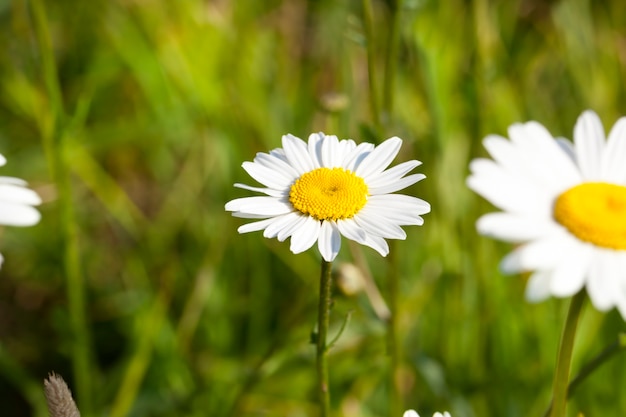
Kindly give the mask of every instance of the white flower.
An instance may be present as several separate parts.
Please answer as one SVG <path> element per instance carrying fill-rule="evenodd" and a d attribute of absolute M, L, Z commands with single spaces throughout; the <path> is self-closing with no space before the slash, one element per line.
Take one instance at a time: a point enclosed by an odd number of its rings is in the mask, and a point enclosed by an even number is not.
<path fill-rule="evenodd" d="M 30 226 L 36 224 L 40 219 L 40 213 L 32 207 L 41 203 L 39 196 L 33 191 L 25 187 L 27 183 L 21 179 L 10 177 L 0 177 L 0 224 L 12 226 Z M 0 166 L 6 165 L 6 159 L 0 154 Z M 0 266 L 3 260 L 0 254 Z"/>
<path fill-rule="evenodd" d="M 403 417 L 419 417 L 419 415 L 416 411 L 412 410 L 407 410 L 403 415 Z M 437 412 L 432 416 L 434 417 L 451 417 L 450 413 L 446 411 L 442 413 L 438 412 Z"/>
<path fill-rule="evenodd" d="M 385 257 L 390 249 L 385 239 L 405 239 L 406 235 L 400 226 L 424 224 L 421 215 L 430 212 L 430 204 L 420 199 L 406 195 L 392 194 L 426 177 L 422 174 L 405 175 L 422 163 L 415 160 L 408 161 L 386 170 L 399 151 L 402 140 L 396 137 L 391 138 L 376 147 L 369 143 L 356 144 L 353 140 L 339 140 L 335 135 L 311 134 L 307 143 L 292 135 L 285 135 L 282 139 L 283 148 L 278 148 L 266 153 L 258 153 L 253 162 L 244 162 L 242 166 L 252 177 L 268 188 L 259 188 L 235 183 L 236 187 L 262 193 L 267 195 L 235 199 L 226 204 L 225 209 L 237 217 L 263 220 L 243 225 L 238 229 L 239 233 L 264 230 L 263 235 L 268 238 L 278 237 L 279 242 L 291 237 L 290 249 L 294 253 L 300 253 L 310 248 L 316 242 L 324 260 L 329 262 L 335 259 L 340 249 L 342 235 L 361 244 L 371 247 Z"/>
<path fill-rule="evenodd" d="M 579 118 L 574 129 L 574 143 L 563 139 L 555 140 L 543 126 L 535 122 L 511 125 L 508 132 L 510 140 L 497 136 L 488 136 L 483 144 L 493 159 L 477 159 L 471 162 L 468 186 L 504 212 L 485 214 L 477 223 L 477 229 L 482 234 L 521 245 L 502 260 L 501 267 L 504 272 L 534 271 L 527 285 L 526 296 L 529 301 L 540 301 L 551 295 L 558 297 L 571 296 L 585 287 L 594 306 L 603 312 L 615 306 L 626 320 L 626 118 L 619 119 L 606 139 L 601 122 L 594 112 L 586 111 Z"/>

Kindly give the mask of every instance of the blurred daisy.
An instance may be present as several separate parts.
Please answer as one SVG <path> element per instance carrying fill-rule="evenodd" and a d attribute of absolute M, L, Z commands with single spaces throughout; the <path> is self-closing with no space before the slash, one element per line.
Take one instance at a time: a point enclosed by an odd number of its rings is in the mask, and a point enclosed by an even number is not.
<path fill-rule="evenodd" d="M 21 179 L 10 177 L 4 177 L 0 176 L 0 224 L 12 226 L 30 226 L 36 224 L 40 219 L 40 213 L 32 207 L 41 203 L 39 196 L 33 191 L 25 187 L 27 183 Z M 6 165 L 6 159 L 0 154 L 0 166 Z M 2 255 L 0 255 L 0 266 L 3 260 Z"/>
<path fill-rule="evenodd" d="M 403 415 L 403 417 L 419 417 L 419 415 L 416 411 L 412 410 L 407 410 Z M 450 413 L 446 411 L 447 412 L 439 413 L 441 412 L 437 412 L 432 416 L 435 417 L 451 417 Z"/>
<path fill-rule="evenodd" d="M 533 271 L 526 288 L 526 298 L 531 301 L 540 301 L 551 295 L 558 297 L 571 296 L 585 287 L 594 306 L 603 312 L 615 306 L 626 320 L 626 118 L 619 119 L 606 139 L 601 122 L 594 112 L 586 111 L 579 118 L 574 129 L 574 143 L 564 139 L 555 140 L 543 126 L 535 122 L 511 125 L 508 132 L 510 140 L 497 136 L 488 136 L 483 144 L 493 159 L 477 159 L 471 162 L 468 186 L 503 211 L 484 215 L 476 222 L 479 233 L 503 240 L 523 244 L 503 259 L 501 267 L 505 273 Z"/>
<path fill-rule="evenodd" d="M 291 237 L 290 249 L 294 253 L 301 253 L 317 243 L 320 252 L 325 261 L 330 262 L 334 260 L 340 249 L 342 235 L 361 244 L 371 247 L 385 257 L 390 250 L 385 239 L 405 239 L 406 235 L 400 226 L 424 224 L 421 215 L 430 212 L 430 205 L 421 199 L 392 193 L 405 188 L 426 177 L 422 174 L 405 175 L 422 163 L 415 160 L 402 163 L 390 169 L 386 169 L 399 152 L 403 140 L 396 137 L 391 138 L 376 147 L 369 143 L 356 144 L 353 140 L 339 140 L 335 135 L 311 134 L 307 143 L 292 135 L 285 135 L 282 139 L 283 148 L 278 148 L 266 153 L 258 153 L 253 162 L 244 162 L 242 166 L 251 177 L 268 188 L 260 188 L 239 184 L 234 186 L 266 195 L 236 199 L 227 203 L 225 208 L 237 217 L 263 220 L 243 225 L 238 229 L 239 233 L 244 233 L 263 230 L 266 238 L 278 238 L 279 242 Z"/>

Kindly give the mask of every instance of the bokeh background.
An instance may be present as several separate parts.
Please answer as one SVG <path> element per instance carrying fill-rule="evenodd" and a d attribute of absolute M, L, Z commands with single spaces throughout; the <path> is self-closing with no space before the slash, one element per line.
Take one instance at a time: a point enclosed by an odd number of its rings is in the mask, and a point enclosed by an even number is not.
<path fill-rule="evenodd" d="M 571 137 L 576 117 L 586 108 L 597 110 L 607 129 L 626 111 L 626 7 L 622 1 L 562 0 L 465 1 L 404 0 L 398 10 L 396 1 L 270 0 L 1 0 L 0 11 L 0 152 L 9 159 L 1 174 L 26 178 L 43 198 L 41 223 L 31 228 L 3 228 L 0 249 L 6 259 L 0 274 L 0 412 L 4 416 L 47 416 L 41 382 L 53 370 L 64 376 L 78 399 L 84 417 L 213 416 L 316 416 L 314 350 L 309 337 L 315 326 L 320 256 L 315 249 L 299 255 L 290 254 L 288 244 L 266 239 L 259 233 L 237 235 L 236 228 L 244 222 L 224 212 L 224 202 L 250 193 L 231 187 L 234 182 L 254 183 L 240 166 L 257 152 L 279 147 L 281 135 L 291 133 L 304 138 L 316 130 L 376 143 L 396 134 L 405 140 L 397 161 L 420 159 L 427 178 L 406 191 L 433 204 L 424 226 L 407 228 L 408 240 L 393 244 L 391 261 L 366 248 L 345 245 L 335 265 L 354 263 L 378 285 L 384 303 L 391 269 L 400 275 L 399 324 L 400 329 L 402 408 L 414 408 L 426 415 L 446 408 L 456 417 L 541 416 L 548 404 L 558 341 L 568 302 L 554 299 L 533 306 L 523 300 L 526 276 L 502 276 L 496 266 L 511 246 L 478 236 L 474 224 L 479 215 L 494 209 L 464 186 L 470 159 L 485 155 L 480 141 L 489 132 L 505 135 L 508 124 L 537 119 L 556 136 Z M 381 301 L 364 291 L 351 290 L 344 280 L 335 290 L 331 335 L 337 332 L 347 314 L 352 318 L 330 355 L 332 405 L 338 417 L 389 416 L 390 366 Z M 580 386 L 570 405 L 571 416 L 626 416 L 626 357 L 619 353 Z M 626 329 L 615 310 L 602 315 L 588 305 L 581 323 L 574 358 L 574 373 Z M 395 15 L 398 19 L 397 49 L 390 74 L 392 96 L 378 121 L 371 108 L 372 93 L 382 104 L 388 42 Z M 372 6 L 372 36 L 367 37 L 363 4 Z M 373 91 L 368 80 L 368 46 L 375 82 Z"/>

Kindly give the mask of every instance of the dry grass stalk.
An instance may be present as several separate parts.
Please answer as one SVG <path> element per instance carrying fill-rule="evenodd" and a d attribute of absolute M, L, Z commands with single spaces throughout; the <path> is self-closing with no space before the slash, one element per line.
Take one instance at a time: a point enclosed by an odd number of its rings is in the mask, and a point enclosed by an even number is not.
<path fill-rule="evenodd" d="M 80 417 L 80 413 L 72 396 L 72 393 L 62 377 L 52 372 L 44 382 L 44 390 L 47 401 L 49 413 L 50 417 Z"/>

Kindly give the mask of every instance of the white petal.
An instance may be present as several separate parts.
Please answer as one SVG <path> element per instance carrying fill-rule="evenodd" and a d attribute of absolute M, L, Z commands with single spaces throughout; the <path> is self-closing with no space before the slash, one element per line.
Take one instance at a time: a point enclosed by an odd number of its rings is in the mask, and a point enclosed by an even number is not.
<path fill-rule="evenodd" d="M 509 135 L 516 145 L 521 155 L 525 155 L 525 162 L 528 167 L 528 172 L 536 185 L 542 185 L 553 193 L 560 193 L 576 184 L 580 183 L 582 179 L 579 169 L 557 143 L 547 130 L 541 124 L 534 122 L 529 122 L 522 125 L 512 125 L 509 129 Z"/>
<path fill-rule="evenodd" d="M 321 150 L 322 145 L 325 134 L 321 132 L 317 133 L 313 133 L 309 135 L 307 147 L 308 147 L 308 152 L 310 156 L 313 161 L 314 169 L 322 167 L 322 163 Z"/>
<path fill-rule="evenodd" d="M 288 164 L 289 166 L 289 161 L 286 155 L 284 150 L 281 148 L 276 148 L 269 151 L 269 155 L 282 161 Z"/>
<path fill-rule="evenodd" d="M 517 248 L 506 256 L 501 262 L 500 267 L 504 273 L 512 273 L 535 270 L 551 270 L 560 262 L 566 251 L 570 243 L 567 237 L 552 237 L 549 239 L 543 239 L 534 241 L 523 245 Z"/>
<path fill-rule="evenodd" d="M 552 212 L 552 201 L 555 195 L 545 188 L 538 187 L 530 182 L 526 178 L 519 176 L 514 176 L 500 167 L 493 161 L 484 159 L 475 159 L 470 164 L 470 168 L 473 173 L 467 180 L 468 187 L 497 207 L 505 211 L 522 214 L 533 214 L 543 217 L 550 216 Z"/>
<path fill-rule="evenodd" d="M 337 137 L 333 135 L 329 135 L 324 138 L 321 149 L 321 156 L 322 166 L 329 168 L 338 167 L 341 162 L 341 155 L 339 155 L 339 142 Z"/>
<path fill-rule="evenodd" d="M 366 207 L 370 210 L 374 210 L 381 215 L 395 222 L 397 220 L 408 221 L 410 222 L 405 224 L 421 224 L 422 221 L 420 215 L 425 214 L 430 212 L 430 204 L 423 200 L 418 198 L 401 194 L 388 194 L 384 195 L 370 196 L 367 202 Z M 406 223 L 397 223 L 401 225 Z"/>
<path fill-rule="evenodd" d="M 295 231 L 292 235 L 291 238 L 290 250 L 295 254 L 303 252 L 310 248 L 318 239 L 320 232 L 320 222 L 312 217 L 308 216 L 304 216 L 305 220 Z"/>
<path fill-rule="evenodd" d="M 4 166 L 5 165 L 7 161 L 5 157 L 4 156 L 0 154 L 0 166 Z"/>
<path fill-rule="evenodd" d="M 343 164 L 347 156 L 351 154 L 351 153 L 357 146 L 355 142 L 351 139 L 345 139 L 339 141 L 339 145 L 337 149 L 337 156 L 339 160 L 338 165 L 339 166 L 346 168 Z"/>
<path fill-rule="evenodd" d="M 236 211 L 230 214 L 234 217 L 249 219 L 265 219 L 272 216 L 263 215 L 248 213 L 238 212 Z"/>
<path fill-rule="evenodd" d="M 282 242 L 292 235 L 303 223 L 307 221 L 307 216 L 306 216 L 299 213 L 295 213 L 298 215 L 297 219 L 290 222 L 278 232 L 277 239 Z"/>
<path fill-rule="evenodd" d="M 20 204 L 15 204 L 13 203 L 0 201 L 0 224 L 12 226 L 30 226 L 38 223 L 41 217 L 40 213 L 32 207 Z"/>
<path fill-rule="evenodd" d="M 542 301 L 546 299 L 550 296 L 550 289 L 551 271 L 541 270 L 533 273 L 529 279 L 526 287 L 525 294 L 525 298 L 530 302 L 534 303 Z"/>
<path fill-rule="evenodd" d="M 542 218 L 534 216 L 526 216 L 502 212 L 484 214 L 477 222 L 476 226 L 479 233 L 493 238 L 514 243 L 521 243 L 551 234 L 559 231 L 561 227 L 549 218 Z"/>
<path fill-rule="evenodd" d="M 19 178 L 4 176 L 0 176 L 0 183 L 17 185 L 22 186 L 26 186 L 28 183 L 24 180 Z"/>
<path fill-rule="evenodd" d="M 387 243 L 383 237 L 375 236 L 368 234 L 366 240 L 363 244 L 372 248 L 377 251 L 380 255 L 384 257 L 388 255 L 389 251 L 389 247 Z"/>
<path fill-rule="evenodd" d="M 613 294 L 617 289 L 611 279 L 614 274 L 611 270 L 611 255 L 608 251 L 602 250 L 596 250 L 591 262 L 588 279 L 586 287 L 591 301 L 595 308 L 601 311 L 606 311 L 613 307 Z"/>
<path fill-rule="evenodd" d="M 560 137 L 556 139 L 557 143 L 564 153 L 569 157 L 572 162 L 576 163 L 577 159 L 575 150 L 574 145 L 570 140 Z"/>
<path fill-rule="evenodd" d="M 359 243 L 363 243 L 366 239 L 367 235 L 365 231 L 359 227 L 353 219 L 343 219 L 336 222 L 340 233 L 347 238 L 351 240 L 355 241 Z"/>
<path fill-rule="evenodd" d="M 604 129 L 600 120 L 596 113 L 592 111 L 585 111 L 578 119 L 574 129 L 574 141 L 577 157 L 577 162 L 580 170 L 584 178 L 589 181 L 601 179 L 601 160 L 604 147 L 605 137 Z"/>
<path fill-rule="evenodd" d="M 403 417 L 419 417 L 419 415 L 416 411 L 412 410 L 408 410 L 404 412 Z"/>
<path fill-rule="evenodd" d="M 273 217 L 275 218 L 266 219 L 259 221 L 245 224 L 239 227 L 237 230 L 240 234 L 257 231 L 263 230 L 265 229 L 274 222 L 282 218 L 280 217 Z"/>
<path fill-rule="evenodd" d="M 19 204 L 33 205 L 37 205 L 41 203 L 41 200 L 37 193 L 30 189 L 21 186 L 10 184 L 0 184 L 0 201 L 1 201 Z"/>
<path fill-rule="evenodd" d="M 302 215 L 301 213 L 296 211 L 285 215 L 273 218 L 275 221 L 268 225 L 263 234 L 264 237 L 269 238 L 273 238 L 278 236 L 282 232 L 286 232 L 290 229 L 295 227 L 300 222 Z"/>
<path fill-rule="evenodd" d="M 622 117 L 616 123 L 609 134 L 608 141 L 604 150 L 602 161 L 602 180 L 609 182 L 613 182 L 619 184 L 626 185 L 626 118 Z"/>
<path fill-rule="evenodd" d="M 410 186 L 427 177 L 423 174 L 414 174 L 408 176 L 378 187 L 368 187 L 368 190 L 371 195 L 389 194 L 401 190 Z"/>
<path fill-rule="evenodd" d="M 568 250 L 568 254 L 564 258 L 553 271 L 550 281 L 550 290 L 553 295 L 557 297 L 569 297 L 579 292 L 583 287 L 589 271 L 589 265 L 593 248 L 586 244 L 580 243 L 575 245 Z"/>
<path fill-rule="evenodd" d="M 279 190 L 280 189 L 286 189 L 292 185 L 294 178 L 288 176 L 281 172 L 253 162 L 244 162 L 242 166 L 250 176 L 260 183 L 270 188 Z"/>
<path fill-rule="evenodd" d="M 238 212 L 238 214 L 251 214 L 259 216 L 275 216 L 289 213 L 294 210 L 292 205 L 287 200 L 264 196 L 255 196 L 253 197 L 249 197 L 239 198 L 228 202 L 225 206 L 225 210 L 228 211 Z"/>
<path fill-rule="evenodd" d="M 483 145 L 493 159 L 501 168 L 506 170 L 513 174 L 524 175 L 529 170 L 525 160 L 524 155 L 518 148 L 514 142 L 498 135 L 488 135 L 483 141 Z"/>
<path fill-rule="evenodd" d="M 385 238 L 402 239 L 400 240 L 406 239 L 406 234 L 401 227 L 390 222 L 375 211 L 369 210 L 365 207 L 353 217 L 356 223 L 368 233 Z"/>
<path fill-rule="evenodd" d="M 622 277 L 620 276 L 618 280 L 619 283 L 618 290 L 614 293 L 615 305 L 626 322 L 626 283 Z M 625 255 L 620 255 L 618 264 L 620 265 L 619 272 L 626 270 Z"/>
<path fill-rule="evenodd" d="M 254 163 L 258 164 L 270 169 L 271 171 L 278 172 L 281 177 L 287 178 L 292 180 L 299 177 L 299 175 L 295 169 L 289 164 L 285 156 L 274 153 L 269 154 L 263 153 L 258 153 L 254 159 Z"/>
<path fill-rule="evenodd" d="M 239 183 L 234 183 L 234 187 L 251 191 L 263 193 L 269 196 L 279 198 L 284 197 L 288 195 L 288 190 L 276 190 L 269 188 L 254 187 Z"/>
<path fill-rule="evenodd" d="M 370 153 L 365 157 L 361 163 L 356 166 L 355 174 L 363 178 L 368 183 L 387 168 L 399 152 L 402 142 L 400 138 L 396 137 L 392 137 L 379 145 Z"/>
<path fill-rule="evenodd" d="M 626 252 L 622 251 L 614 253 L 613 261 L 614 260 L 612 267 L 614 276 L 613 280 L 617 282 L 616 289 L 614 293 L 614 301 L 615 305 L 622 316 L 626 321 L 626 280 L 623 279 L 623 273 L 626 269 Z"/>
<path fill-rule="evenodd" d="M 345 157 L 341 165 L 346 169 L 354 172 L 356 168 L 374 149 L 374 145 L 365 141 L 364 143 L 361 143 L 349 152 Z"/>
<path fill-rule="evenodd" d="M 412 160 L 397 165 L 383 172 L 379 175 L 372 179 L 367 185 L 371 188 L 379 187 L 388 185 L 389 183 L 393 183 L 401 178 L 409 172 L 421 164 L 421 162 L 416 160 Z"/>
<path fill-rule="evenodd" d="M 387 242 L 382 238 L 378 236 L 373 236 L 366 233 L 363 229 L 359 227 L 353 219 L 346 219 L 344 220 L 338 220 L 337 223 L 338 228 L 341 234 L 347 238 L 374 249 L 383 256 L 386 256 L 389 252 L 389 248 Z"/>
<path fill-rule="evenodd" d="M 372 203 L 368 202 L 368 210 L 374 210 L 382 216 L 386 218 L 387 222 L 392 222 L 399 226 L 417 225 L 421 225 L 425 222 L 420 215 L 425 211 L 423 210 L 407 210 L 406 208 L 389 206 L 385 206 L 384 204 L 377 202 Z"/>
<path fill-rule="evenodd" d="M 422 215 L 430 212 L 431 208 L 429 203 L 421 199 L 414 197 L 401 194 L 389 194 L 383 195 L 370 196 L 367 202 L 367 206 L 374 207 L 385 211 L 389 210 L 394 211 L 403 211 L 408 214 Z"/>
<path fill-rule="evenodd" d="M 624 273 L 626 265 L 626 255 L 624 251 L 616 251 L 608 249 L 602 249 L 605 253 L 604 262 L 606 263 L 605 270 L 605 279 L 607 280 L 607 284 L 611 289 L 611 293 L 612 305 L 617 306 L 626 303 L 626 283 L 624 279 Z"/>
<path fill-rule="evenodd" d="M 293 166 L 300 176 L 301 175 L 316 168 L 311 157 L 308 151 L 307 144 L 299 138 L 289 134 L 283 136 L 282 139 L 283 148 L 291 166 Z"/>
<path fill-rule="evenodd" d="M 321 225 L 318 241 L 318 248 L 323 258 L 327 262 L 332 262 L 339 252 L 341 245 L 341 236 L 335 223 L 331 221 L 323 221 Z"/>

